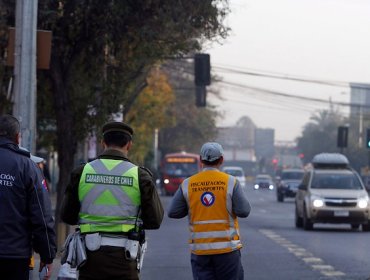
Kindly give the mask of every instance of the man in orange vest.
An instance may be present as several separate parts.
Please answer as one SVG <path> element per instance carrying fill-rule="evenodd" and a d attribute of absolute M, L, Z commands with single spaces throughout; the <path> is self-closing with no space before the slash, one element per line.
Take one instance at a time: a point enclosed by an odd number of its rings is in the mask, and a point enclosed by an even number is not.
<path fill-rule="evenodd" d="M 250 205 L 239 182 L 235 177 L 220 171 L 219 168 L 223 162 L 223 149 L 221 145 L 215 142 L 207 142 L 202 147 L 200 153 L 200 157 L 203 167 L 202 171 L 184 180 L 172 199 L 168 212 L 168 217 L 177 219 L 182 218 L 188 215 L 190 235 L 189 241 L 191 252 L 191 263 L 194 280 L 210 280 L 217 279 L 240 280 L 244 279 L 244 273 L 241 261 L 241 256 L 240 249 L 242 248 L 237 217 L 247 217 L 251 209 Z"/>

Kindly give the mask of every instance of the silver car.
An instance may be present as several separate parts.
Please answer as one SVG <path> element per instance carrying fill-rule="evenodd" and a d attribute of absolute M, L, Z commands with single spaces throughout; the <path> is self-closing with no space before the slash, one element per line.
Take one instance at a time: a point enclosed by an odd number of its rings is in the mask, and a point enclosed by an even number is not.
<path fill-rule="evenodd" d="M 295 200 L 295 223 L 296 227 L 302 227 L 306 230 L 312 230 L 314 223 L 349 223 L 353 229 L 358 229 L 361 225 L 363 231 L 370 231 L 370 206 L 368 194 L 357 172 L 350 168 L 348 160 L 344 155 L 338 154 L 324 153 L 315 156 L 312 162 L 312 167 L 306 171 L 301 184 L 298 188 Z"/>

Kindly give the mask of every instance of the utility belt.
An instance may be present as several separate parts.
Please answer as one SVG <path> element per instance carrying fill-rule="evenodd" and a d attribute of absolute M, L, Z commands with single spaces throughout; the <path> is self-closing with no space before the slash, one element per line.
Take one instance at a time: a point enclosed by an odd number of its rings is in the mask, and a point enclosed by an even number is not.
<path fill-rule="evenodd" d="M 114 235 L 102 233 L 93 233 L 85 235 L 85 244 L 86 248 L 90 251 L 95 251 L 99 250 L 101 246 L 107 246 L 124 248 L 125 254 L 126 259 L 131 260 L 138 260 L 140 248 L 140 240 L 137 240 L 130 238 L 130 233 L 128 236 L 118 235 Z"/>

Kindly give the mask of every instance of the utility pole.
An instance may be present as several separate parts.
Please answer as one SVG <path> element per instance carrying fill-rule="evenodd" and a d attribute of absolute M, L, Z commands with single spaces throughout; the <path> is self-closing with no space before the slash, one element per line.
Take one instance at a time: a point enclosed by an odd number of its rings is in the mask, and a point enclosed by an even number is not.
<path fill-rule="evenodd" d="M 16 0 L 16 15 L 15 48 L 14 59 L 15 63 L 14 68 L 14 99 L 13 114 L 20 121 L 21 127 L 21 145 L 26 148 L 32 153 L 35 153 L 36 145 L 35 146 L 36 134 L 36 56 L 37 24 L 37 14 L 38 0 Z"/>

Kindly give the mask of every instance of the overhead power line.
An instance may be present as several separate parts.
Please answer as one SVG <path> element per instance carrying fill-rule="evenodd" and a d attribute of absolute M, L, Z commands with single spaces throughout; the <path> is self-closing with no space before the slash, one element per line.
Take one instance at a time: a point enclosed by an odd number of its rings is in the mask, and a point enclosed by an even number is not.
<path fill-rule="evenodd" d="M 350 82 L 338 81 L 334 81 L 318 79 L 311 78 L 305 77 L 301 77 L 289 75 L 278 73 L 274 73 L 261 70 L 242 70 L 230 67 L 221 66 L 213 65 L 212 68 L 222 71 L 227 72 L 243 75 L 247 75 L 252 76 L 269 78 L 287 80 L 295 81 L 300 82 L 311 83 L 330 86 L 341 87 L 348 87 L 350 86 Z"/>
<path fill-rule="evenodd" d="M 276 91 L 271 90 L 262 88 L 245 85 L 240 84 L 232 82 L 220 81 L 218 82 L 224 84 L 225 84 L 250 90 L 262 92 L 270 94 L 277 96 L 282 96 L 282 97 L 298 99 L 302 100 L 318 102 L 323 103 L 329 103 L 329 101 L 321 99 L 308 97 L 293 95 Z M 331 104 L 339 105 L 342 106 L 355 107 L 370 108 L 370 105 L 366 105 L 357 103 L 350 103 L 334 101 L 330 101 Z"/>

